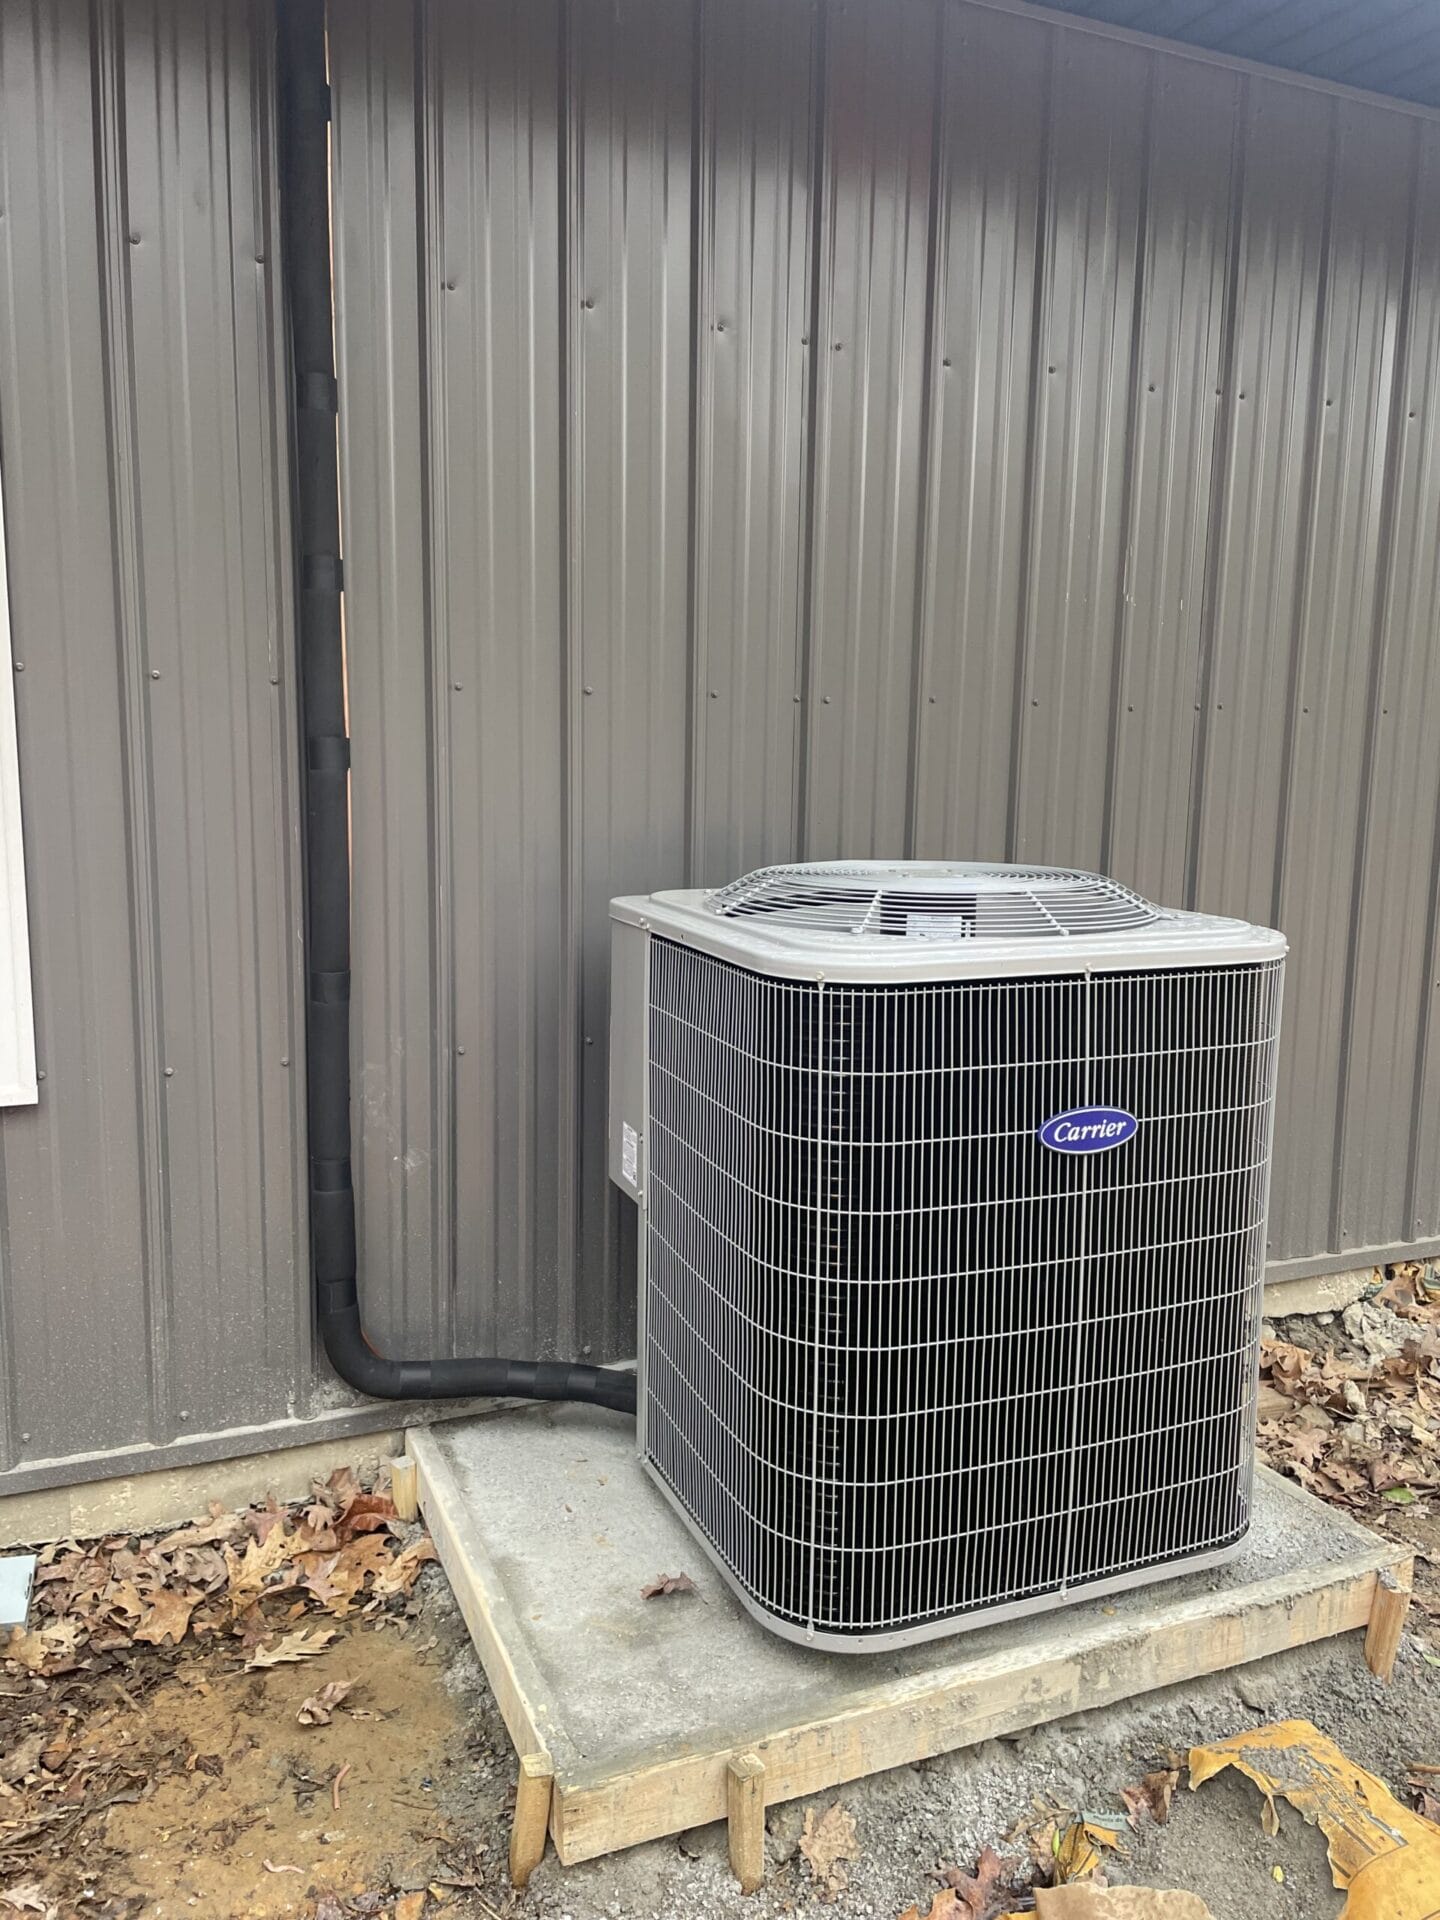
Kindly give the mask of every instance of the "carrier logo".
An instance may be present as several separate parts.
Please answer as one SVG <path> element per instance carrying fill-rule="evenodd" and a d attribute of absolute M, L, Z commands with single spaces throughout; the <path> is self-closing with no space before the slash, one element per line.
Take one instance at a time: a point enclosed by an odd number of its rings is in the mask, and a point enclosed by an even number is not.
<path fill-rule="evenodd" d="M 1122 1145 L 1134 1136 L 1138 1128 L 1138 1120 L 1132 1115 L 1119 1109 L 1096 1106 L 1070 1110 L 1051 1117 L 1037 1131 L 1037 1137 L 1044 1146 L 1064 1153 L 1088 1153 L 1102 1151 Z"/>

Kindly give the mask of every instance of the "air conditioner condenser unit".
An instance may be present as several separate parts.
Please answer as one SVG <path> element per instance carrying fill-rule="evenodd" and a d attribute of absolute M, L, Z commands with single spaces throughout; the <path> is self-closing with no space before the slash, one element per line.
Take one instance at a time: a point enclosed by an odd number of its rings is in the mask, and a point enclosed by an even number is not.
<path fill-rule="evenodd" d="M 612 902 L 611 1177 L 639 1204 L 639 1448 L 649 1470 L 753 1614 L 782 1636 L 826 1649 L 878 1650 L 1218 1563 L 1238 1549 L 1249 1523 L 1267 1195 L 1284 938 L 1242 922 L 1158 908 L 1105 878 L 1067 870 L 933 863 L 818 863 L 766 869 L 714 892 L 670 892 Z"/>

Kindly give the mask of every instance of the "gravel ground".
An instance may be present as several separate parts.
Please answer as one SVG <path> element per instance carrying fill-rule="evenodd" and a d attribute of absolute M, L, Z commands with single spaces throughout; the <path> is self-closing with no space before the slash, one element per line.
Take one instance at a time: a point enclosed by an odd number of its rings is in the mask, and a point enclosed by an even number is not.
<path fill-rule="evenodd" d="M 1440 1759 L 1440 1677 L 1408 1637 L 1392 1687 L 1382 1687 L 1363 1665 L 1359 1635 L 1350 1635 L 1238 1670 L 861 1781 L 834 1793 L 772 1809 L 767 1821 L 770 1875 L 759 1894 L 742 1898 L 728 1871 L 723 1826 L 711 1827 L 565 1870 L 550 1851 L 514 1910 L 550 1920 L 761 1920 L 807 1908 L 845 1920 L 892 1920 L 914 1901 L 924 1914 L 937 1887 L 937 1865 L 971 1866 L 986 1843 L 1006 1852 L 1006 1836 L 1029 1823 L 1037 1801 L 1093 1810 L 1121 1809 L 1120 1790 L 1190 1748 L 1275 1719 L 1309 1718 L 1403 1796 L 1407 1763 Z M 1282 1805 L 1280 1833 L 1272 1840 L 1261 1831 L 1259 1794 L 1238 1776 L 1226 1775 L 1192 1795 L 1182 1782 L 1167 1826 L 1145 1825 L 1127 1859 L 1110 1861 L 1110 1880 L 1190 1889 L 1205 1898 L 1217 1920 L 1270 1920 L 1271 1915 L 1329 1920 L 1344 1904 L 1331 1885 L 1323 1837 Z M 821 1812 L 838 1798 L 855 1818 L 861 1852 L 844 1893 L 824 1904 L 796 1845 L 806 1809 Z M 464 1699 L 477 1740 L 504 1753 L 507 1739 L 477 1663 L 462 1649 L 449 1667 L 449 1682 Z"/>

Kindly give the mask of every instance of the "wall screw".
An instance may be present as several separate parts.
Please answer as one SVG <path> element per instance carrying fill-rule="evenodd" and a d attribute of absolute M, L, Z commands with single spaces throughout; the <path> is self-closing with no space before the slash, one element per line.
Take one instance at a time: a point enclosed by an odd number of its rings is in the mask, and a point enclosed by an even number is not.
<path fill-rule="evenodd" d="M 158 681 L 161 676 L 160 669 L 151 669 L 150 676 L 152 680 Z"/>
<path fill-rule="evenodd" d="M 456 1048 L 457 1055 L 463 1056 L 466 1050 L 464 1046 L 462 1045 Z"/>
<path fill-rule="evenodd" d="M 37 1072 L 37 1081 L 44 1081 L 46 1078 L 46 1070 L 40 1068 Z"/>
<path fill-rule="evenodd" d="M 175 1068 L 168 1066 L 164 1068 L 164 1077 L 169 1078 L 174 1077 Z"/>
<path fill-rule="evenodd" d="M 16 661 L 14 664 L 14 671 L 18 673 L 25 671 L 25 663 L 22 661 Z"/>
<path fill-rule="evenodd" d="M 286 1055 L 281 1057 L 280 1065 L 287 1068 L 291 1065 L 290 1056 Z"/>

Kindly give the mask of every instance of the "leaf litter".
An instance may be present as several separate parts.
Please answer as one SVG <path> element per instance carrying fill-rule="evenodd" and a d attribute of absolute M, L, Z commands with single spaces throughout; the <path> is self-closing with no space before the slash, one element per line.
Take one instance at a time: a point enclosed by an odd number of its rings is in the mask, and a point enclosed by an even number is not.
<path fill-rule="evenodd" d="M 41 1550 L 29 1624 L 0 1634 L 0 1912 L 65 1912 L 105 1859 L 113 1820 L 180 1778 L 214 1786 L 259 1740 L 231 1719 L 227 1733 L 240 1743 L 227 1752 L 206 1751 L 169 1724 L 173 1715 L 149 1712 L 149 1696 L 178 1681 L 198 1703 L 225 1686 L 273 1687 L 280 1672 L 325 1652 L 341 1632 L 325 1620 L 405 1627 L 417 1575 L 436 1554 L 427 1536 L 400 1521 L 387 1491 L 364 1487 L 344 1468 L 293 1508 L 274 1501 L 231 1514 L 217 1506 L 187 1526 L 146 1535 L 114 1534 L 95 1541 L 64 1540 Z M 287 1713 L 301 1727 L 327 1728 L 355 1683 L 332 1680 Z M 328 1798 L 339 1799 L 340 1767 L 323 1784 Z M 113 1911 L 91 1895 L 86 1911 Z M 265 1713 L 263 1691 L 249 1710 Z M 115 1915 L 137 1910 L 122 1901 Z M 193 1665 L 203 1654 L 205 1678 Z"/>

